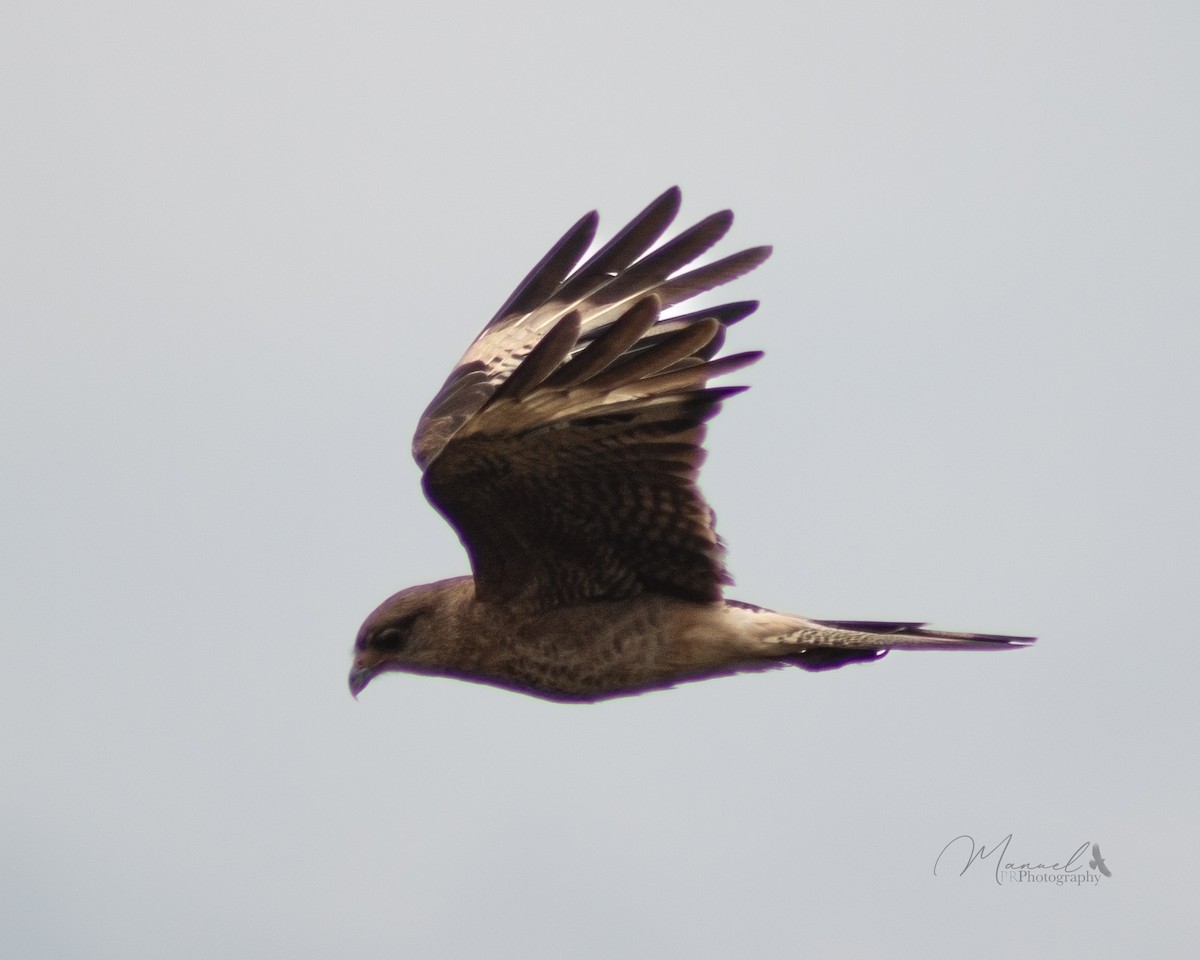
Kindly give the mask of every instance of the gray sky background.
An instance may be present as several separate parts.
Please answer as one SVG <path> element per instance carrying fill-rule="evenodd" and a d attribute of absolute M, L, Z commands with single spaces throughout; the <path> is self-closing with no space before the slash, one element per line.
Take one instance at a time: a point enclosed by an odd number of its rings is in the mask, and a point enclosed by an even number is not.
<path fill-rule="evenodd" d="M 0 947 L 17 958 L 930 956 L 1190 956 L 1197 942 L 1197 640 L 1200 189 L 1200 8 L 1193 3 L 520 3 L 461 5 L 203 3 L 13 3 L 0 16 L 0 323 Z M 553 705 L 476 685 L 395 675 L 378 680 L 356 704 L 345 690 L 350 647 L 361 618 L 394 589 L 467 570 L 457 539 L 423 500 L 408 449 L 416 418 L 470 339 L 544 250 L 586 209 L 600 208 L 605 238 L 671 183 L 684 187 L 684 224 L 729 205 L 739 219 L 718 253 L 773 242 L 775 258 L 727 295 L 762 299 L 761 312 L 731 332 L 730 347 L 768 351 L 713 429 L 703 487 L 717 508 L 741 599 L 826 618 L 928 619 L 944 627 L 1041 635 L 1036 649 L 999 655 L 894 654 L 873 667 L 733 678 L 588 708 Z M 1052 862 L 1096 840 L 1114 876 L 1085 888 L 993 883 L 988 864 L 934 877 L 937 852 L 960 833 L 990 845 L 1012 833 L 1011 859 Z"/>

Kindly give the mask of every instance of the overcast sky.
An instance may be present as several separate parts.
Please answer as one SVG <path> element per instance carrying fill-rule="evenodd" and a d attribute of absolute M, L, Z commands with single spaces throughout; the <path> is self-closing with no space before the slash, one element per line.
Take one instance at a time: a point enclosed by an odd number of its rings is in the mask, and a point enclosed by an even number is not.
<path fill-rule="evenodd" d="M 1200 345 L 1200 9 L 1193 3 L 509 3 L 19 3 L 0 13 L 0 953 L 16 958 L 434 958 L 1195 955 L 1197 742 Z M 389 674 L 355 702 L 345 689 L 351 644 L 363 616 L 397 588 L 468 571 L 457 537 L 424 501 L 408 445 L 418 415 L 472 337 L 546 248 L 586 210 L 599 208 L 603 239 L 672 183 L 684 188 L 683 226 L 728 205 L 739 218 L 717 254 L 772 242 L 774 258 L 726 291 L 764 306 L 730 333 L 730 349 L 767 351 L 711 431 L 703 486 L 718 512 L 739 599 L 822 618 L 926 619 L 943 628 L 1040 635 L 1036 648 L 993 655 L 911 653 L 818 676 L 792 670 L 708 682 L 595 706 L 562 706 L 463 682 Z M 939 850 L 960 834 L 990 846 L 1011 835 L 1008 860 L 1053 863 L 1098 842 L 1112 876 L 1087 885 L 994 881 L 991 860 L 932 873 Z"/>

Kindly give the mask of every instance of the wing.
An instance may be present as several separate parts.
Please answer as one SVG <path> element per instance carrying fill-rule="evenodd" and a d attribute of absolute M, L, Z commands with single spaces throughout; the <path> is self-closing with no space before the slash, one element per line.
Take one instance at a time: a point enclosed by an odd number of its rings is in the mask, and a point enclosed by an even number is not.
<path fill-rule="evenodd" d="M 718 599 L 727 577 L 711 511 L 696 486 L 706 422 L 717 413 L 724 398 L 745 388 L 706 386 L 709 379 L 757 361 L 761 353 L 746 353 L 715 359 L 728 325 L 752 313 L 758 304 L 741 301 L 664 319 L 659 312 L 753 269 L 769 255 L 769 247 L 753 248 L 677 275 L 725 234 L 733 218 L 728 211 L 715 214 L 647 254 L 677 213 L 680 197 L 676 188 L 661 196 L 573 273 L 595 231 L 595 213 L 581 219 L 526 278 L 468 350 L 422 418 L 413 444 L 429 499 L 456 529 L 471 559 L 480 600 L 523 599 L 543 607 L 654 592 L 701 601 Z"/>

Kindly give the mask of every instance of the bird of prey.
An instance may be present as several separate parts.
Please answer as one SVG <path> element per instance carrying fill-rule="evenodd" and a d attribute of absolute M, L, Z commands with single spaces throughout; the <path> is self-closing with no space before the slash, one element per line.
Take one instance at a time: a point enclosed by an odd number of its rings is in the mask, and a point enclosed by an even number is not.
<path fill-rule="evenodd" d="M 1103 875 L 1110 878 L 1112 875 L 1100 853 L 1098 843 L 1093 843 L 1092 848 L 1092 859 L 1089 860 L 1089 869 L 1098 870 Z"/>
<path fill-rule="evenodd" d="M 476 338 L 419 420 L 412 447 L 426 496 L 458 533 L 474 574 L 408 588 L 393 595 L 368 616 L 357 637 L 348 685 L 356 697 L 380 672 L 395 671 L 460 678 L 560 701 L 596 701 L 707 678 L 792 664 L 814 672 L 877 659 L 892 649 L 1001 649 L 1028 644 L 1033 638 L 932 630 L 921 623 L 814 620 L 724 598 L 728 576 L 712 512 L 697 485 L 707 423 L 742 386 L 709 386 L 709 381 L 755 363 L 761 352 L 718 356 L 728 327 L 755 311 L 757 301 L 738 301 L 676 314 L 670 308 L 753 270 L 770 255 L 770 247 L 751 248 L 684 271 L 722 238 L 732 223 L 731 211 L 717 212 L 656 247 L 680 209 L 680 191 L 672 187 L 580 265 L 598 226 L 594 210 L 579 220 L 537 264 Z"/>

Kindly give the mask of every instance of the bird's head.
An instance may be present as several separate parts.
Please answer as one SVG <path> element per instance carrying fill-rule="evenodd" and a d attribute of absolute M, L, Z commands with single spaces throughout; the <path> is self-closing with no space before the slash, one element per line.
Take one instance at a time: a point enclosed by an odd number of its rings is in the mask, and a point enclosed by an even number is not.
<path fill-rule="evenodd" d="M 427 615 L 431 612 L 430 596 L 427 587 L 413 587 L 393 595 L 368 616 L 360 629 L 355 643 L 352 668 L 349 677 L 349 685 L 352 695 L 357 697 L 373 678 L 383 672 L 410 669 L 416 662 L 414 647 L 419 647 Z"/>

